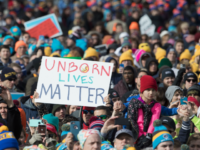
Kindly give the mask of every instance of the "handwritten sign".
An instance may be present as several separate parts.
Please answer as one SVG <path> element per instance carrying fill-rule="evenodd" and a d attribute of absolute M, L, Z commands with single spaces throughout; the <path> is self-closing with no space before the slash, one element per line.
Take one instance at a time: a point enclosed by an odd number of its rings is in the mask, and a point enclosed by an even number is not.
<path fill-rule="evenodd" d="M 95 107 L 100 105 L 104 105 L 103 99 L 108 93 L 111 76 L 112 72 L 113 64 L 111 63 L 107 63 L 91 61 L 79 60 L 67 59 L 52 57 L 43 57 L 41 67 L 38 84 L 37 85 L 37 91 L 41 97 L 35 101 L 38 102 L 43 103 L 62 104 L 71 105 L 88 106 Z"/>
<path fill-rule="evenodd" d="M 42 17 L 26 22 L 25 22 L 24 26 L 25 24 L 25 29 L 30 35 L 30 36 L 35 38 L 38 39 L 40 35 L 52 37 L 51 38 L 61 35 L 62 35 L 62 31 L 57 20 L 55 16 L 55 14 L 49 14 L 51 15 L 47 15 L 43 17 Z"/>
<path fill-rule="evenodd" d="M 156 27 L 153 23 L 152 25 L 152 22 L 148 15 L 145 15 L 141 17 L 139 21 L 140 28 L 141 34 L 146 34 L 151 37 L 155 32 Z"/>

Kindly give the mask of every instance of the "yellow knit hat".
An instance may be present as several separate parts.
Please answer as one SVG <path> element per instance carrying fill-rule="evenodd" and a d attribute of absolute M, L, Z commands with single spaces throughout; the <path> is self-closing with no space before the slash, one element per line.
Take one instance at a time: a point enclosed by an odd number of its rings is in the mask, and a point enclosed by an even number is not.
<path fill-rule="evenodd" d="M 97 60 L 99 60 L 99 54 L 98 53 L 94 48 L 90 47 L 85 51 L 84 58 L 93 57 L 93 56 L 97 57 Z"/>
<path fill-rule="evenodd" d="M 147 52 L 151 53 L 151 49 L 148 43 L 142 43 L 139 45 L 139 49 L 141 49 Z"/>
<path fill-rule="evenodd" d="M 180 56 L 180 61 L 184 59 L 186 59 L 190 60 L 192 56 L 191 55 L 191 54 L 187 48 Z"/>
<path fill-rule="evenodd" d="M 157 60 L 158 60 L 159 64 L 160 62 L 164 57 L 165 59 L 166 53 L 167 52 L 163 49 L 159 47 L 158 47 L 155 55 Z"/>
<path fill-rule="evenodd" d="M 199 69 L 198 63 L 197 65 L 194 61 L 193 63 L 190 64 L 192 71 L 192 72 L 196 73 Z"/>
<path fill-rule="evenodd" d="M 127 60 L 130 60 L 131 61 L 133 66 L 134 66 L 132 54 L 132 50 L 127 50 L 129 51 L 124 51 L 126 52 L 122 53 L 119 59 L 119 63 L 120 65 L 123 61 Z"/>
<path fill-rule="evenodd" d="M 58 57 L 61 57 L 60 54 L 59 54 L 56 52 L 52 53 L 49 57 L 56 57 L 54 56 Z"/>
<path fill-rule="evenodd" d="M 52 52 L 51 49 L 51 47 L 45 47 L 44 51 L 45 55 L 46 56 L 50 56 Z"/>

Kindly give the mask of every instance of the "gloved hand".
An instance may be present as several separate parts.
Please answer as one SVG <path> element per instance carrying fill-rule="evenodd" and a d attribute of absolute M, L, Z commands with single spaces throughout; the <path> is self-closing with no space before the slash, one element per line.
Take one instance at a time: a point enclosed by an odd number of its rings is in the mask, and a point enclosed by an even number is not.
<path fill-rule="evenodd" d="M 140 149 L 148 147 L 152 144 L 152 134 L 147 133 L 147 135 L 145 136 L 143 135 L 140 137 L 138 142 L 137 145 Z"/>
<path fill-rule="evenodd" d="M 42 142 L 42 135 L 41 137 L 40 133 L 35 133 L 34 135 L 33 133 L 31 140 L 30 138 L 29 143 L 33 145 L 34 144 L 37 142 Z"/>

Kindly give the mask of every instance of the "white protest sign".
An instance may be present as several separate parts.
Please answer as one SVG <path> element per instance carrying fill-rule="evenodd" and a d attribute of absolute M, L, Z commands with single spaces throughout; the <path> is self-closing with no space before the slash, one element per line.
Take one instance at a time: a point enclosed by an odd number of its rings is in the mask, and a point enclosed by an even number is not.
<path fill-rule="evenodd" d="M 148 15 L 144 15 L 144 17 L 143 15 L 139 21 L 140 28 L 141 34 L 147 34 L 149 36 L 153 36 L 153 35 L 155 32 L 156 27 L 153 23 L 152 25 L 152 22 Z"/>
<path fill-rule="evenodd" d="M 88 106 L 95 107 L 100 105 L 104 105 L 103 99 L 108 93 L 111 76 L 112 72 L 113 64 L 111 63 L 107 63 L 92 61 L 70 59 L 51 57 L 43 57 L 42 60 L 38 83 L 37 86 L 37 91 L 41 97 L 35 101 L 41 103 L 63 104 L 68 105 Z"/>

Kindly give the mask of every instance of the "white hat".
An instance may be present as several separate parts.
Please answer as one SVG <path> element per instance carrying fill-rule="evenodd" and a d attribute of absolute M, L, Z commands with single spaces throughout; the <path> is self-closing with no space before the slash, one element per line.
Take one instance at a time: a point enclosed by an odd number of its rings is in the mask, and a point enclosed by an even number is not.
<path fill-rule="evenodd" d="M 72 29 L 73 33 L 74 32 L 81 29 L 79 26 L 74 26 Z"/>
<path fill-rule="evenodd" d="M 161 32 L 160 36 L 161 38 L 166 35 L 170 33 L 166 30 L 165 30 Z"/>
<path fill-rule="evenodd" d="M 127 32 L 123 32 L 119 35 L 119 39 L 126 37 L 129 37 L 129 34 Z"/>

